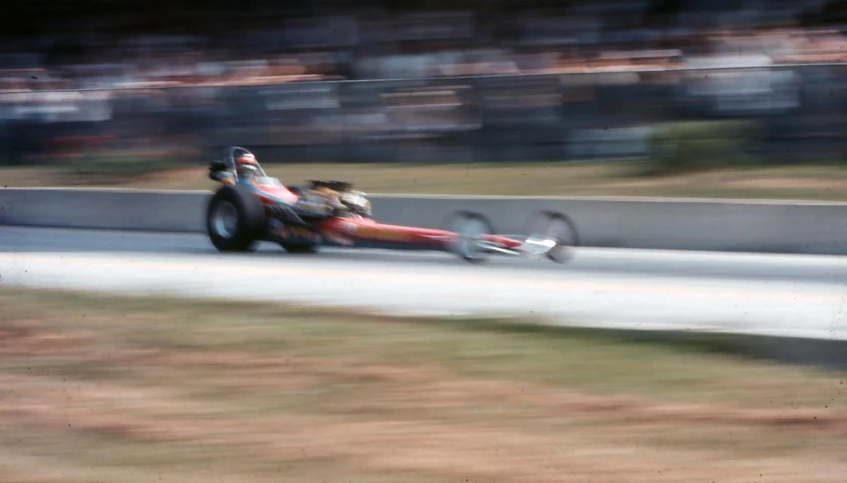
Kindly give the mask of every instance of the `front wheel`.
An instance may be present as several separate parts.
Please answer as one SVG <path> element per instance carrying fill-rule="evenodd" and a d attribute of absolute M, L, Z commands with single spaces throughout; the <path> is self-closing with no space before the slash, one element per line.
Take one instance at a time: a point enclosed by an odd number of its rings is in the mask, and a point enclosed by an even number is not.
<path fill-rule="evenodd" d="M 575 225 L 567 216 L 561 213 L 549 211 L 542 211 L 531 221 L 529 229 L 530 236 L 542 239 L 552 239 L 556 244 L 545 255 L 548 259 L 557 263 L 563 263 L 568 261 L 574 257 L 574 247 L 578 246 L 580 242 L 578 233 Z"/>
<path fill-rule="evenodd" d="M 462 211 L 456 214 L 449 229 L 457 235 L 457 236 L 451 247 L 453 252 L 457 254 L 466 261 L 473 263 L 481 263 L 487 261 L 490 255 L 490 251 L 484 246 L 484 235 L 493 234 L 493 227 L 487 218 L 480 214 Z"/>

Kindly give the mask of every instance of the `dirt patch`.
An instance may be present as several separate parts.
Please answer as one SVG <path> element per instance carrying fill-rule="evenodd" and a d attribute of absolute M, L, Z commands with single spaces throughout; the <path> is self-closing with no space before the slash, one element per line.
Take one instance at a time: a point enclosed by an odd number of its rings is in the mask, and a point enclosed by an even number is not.
<path fill-rule="evenodd" d="M 834 190 L 847 190 L 847 180 L 841 179 L 814 179 L 792 178 L 755 178 L 751 179 L 729 180 L 724 183 L 725 187 L 740 188 L 749 188 L 774 190 L 809 189 Z"/>
<path fill-rule="evenodd" d="M 49 332 L 39 327 L 34 321 L 30 323 L 22 322 L 0 324 L 0 354 L 11 356 L 24 356 L 28 355 L 51 354 L 79 348 L 93 341 L 94 336 L 77 333 L 71 334 Z"/>
<path fill-rule="evenodd" d="M 258 468 L 255 474 L 233 469 L 228 481 L 304 481 L 506 481 L 510 482 L 579 481 L 594 483 L 621 481 L 840 482 L 847 471 L 847 411 L 802 405 L 796 410 L 753 408 L 719 402 L 675 404 L 647 395 L 601 393 L 550 380 L 528 383 L 530 373 L 487 371 L 484 376 L 458 370 L 462 357 L 491 357 L 490 365 L 503 364 L 502 352 L 477 352 L 493 344 L 518 351 L 521 358 L 539 357 L 552 346 L 528 345 L 527 337 L 487 330 L 484 338 L 439 324 L 414 324 L 360 316 L 279 320 L 270 309 L 169 304 L 166 312 L 145 301 L 143 313 L 129 310 L 134 305 L 62 299 L 54 315 L 37 312 L 47 299 L 29 299 L 32 305 L 18 310 L 0 330 L 0 348 L 27 348 L 0 363 L 0 423 L 7 429 L 0 438 L 0 450 L 15 457 L 14 477 L 33 465 L 32 475 L 50 482 L 56 471 L 41 471 L 52 465 L 74 476 L 56 481 L 84 480 L 83 446 L 96 443 L 115 450 L 97 454 L 95 481 L 156 481 L 155 472 L 169 471 L 161 460 L 146 460 L 138 453 L 151 450 L 188 455 L 183 466 L 170 472 L 185 482 L 211 473 L 210 466 L 225 461 L 226 468 Z M 644 357 L 649 368 L 689 363 L 690 353 L 658 356 L 650 349 Z M 758 387 L 742 386 L 737 391 L 771 391 L 777 382 L 792 390 L 776 371 Z M 606 341 L 601 353 L 631 363 L 632 355 Z M 222 330 L 215 316 L 232 309 L 238 330 Z M 279 348 L 255 348 L 254 340 L 270 336 L 286 342 Z M 580 371 L 574 362 L 540 360 L 558 365 L 554 370 Z M 467 337 L 474 337 L 467 345 L 438 345 Z M 720 379 L 730 391 L 745 381 Z M 105 377 L 89 375 L 92 370 L 115 370 Z M 720 374 L 745 366 L 740 363 L 714 372 Z M 16 435 L 47 435 L 22 442 Z M 186 320 L 192 323 L 170 333 L 172 327 Z M 538 371 L 540 364 L 514 365 Z M 131 468 L 139 476 L 134 480 L 125 477 Z M 420 351 L 421 357 L 408 357 L 409 351 Z M 327 353 L 329 342 L 339 353 Z M 825 384 L 810 377 L 803 382 Z"/>
<path fill-rule="evenodd" d="M 21 356 L 57 355 L 61 351 L 73 348 L 75 361 L 97 366 L 167 368 L 181 374 L 205 371 L 216 385 L 255 394 L 322 386 L 339 380 L 347 383 L 379 386 L 383 392 L 415 395 L 411 398 L 388 400 L 392 406 L 379 409 L 425 409 L 426 404 L 435 407 L 472 405 L 487 401 L 497 401 L 547 411 L 547 415 L 563 413 L 602 417 L 634 423 L 664 422 L 768 426 L 773 427 L 805 427 L 840 432 L 847 432 L 847 412 L 822 408 L 818 410 L 758 410 L 701 404 L 659 404 L 633 397 L 596 395 L 525 382 L 487 380 L 483 381 L 456 380 L 451 374 L 435 367 L 407 364 L 401 367 L 369 363 L 354 364 L 351 360 L 296 357 L 260 356 L 244 352 L 220 350 L 180 351 L 156 349 L 123 349 L 104 351 L 94 344 L 96 337 L 89 333 L 59 333 L 51 332 L 32 321 L 0 325 L 0 353 Z M 387 402 L 377 397 L 370 402 Z M 345 401 L 339 401 L 339 407 L 345 406 Z"/>
<path fill-rule="evenodd" d="M 143 176 L 127 181 L 129 185 L 141 183 L 150 184 L 160 184 L 164 187 L 185 185 L 186 180 L 202 180 L 207 179 L 207 170 L 203 168 L 190 167 L 192 168 L 179 168 L 152 172 Z M 209 179 L 209 185 L 214 186 L 213 182 Z"/>
<path fill-rule="evenodd" d="M 425 165 L 367 164 L 268 164 L 264 166 L 268 174 L 287 184 L 300 183 L 306 179 L 327 178 L 351 180 L 359 188 L 371 193 L 467 194 L 472 195 L 647 196 L 739 198 L 762 197 L 765 193 L 768 198 L 796 198 L 842 200 L 847 199 L 847 182 L 844 169 L 837 166 L 816 166 L 753 168 L 738 170 L 719 170 L 670 176 L 653 177 L 644 175 L 644 167 L 637 163 L 557 163 L 543 164 L 525 163 L 519 166 L 474 164 Z M 187 189 L 214 190 L 217 185 L 208 179 L 205 167 L 192 166 L 164 170 L 156 167 L 133 174 L 119 174 L 104 178 L 95 173 L 73 175 L 56 168 L 3 169 L 4 185 L 12 187 L 79 186 L 163 189 Z"/>
<path fill-rule="evenodd" d="M 740 408 L 710 404 L 659 404 L 634 397 L 602 395 L 559 389 L 533 383 L 518 383 L 492 380 L 484 381 L 452 380 L 451 374 L 430 366 L 415 366 L 353 365 L 350 361 L 289 357 L 285 358 L 259 357 L 240 352 L 178 353 L 166 351 L 135 351 L 97 359 L 102 364 L 144 363 L 176 368 L 216 370 L 215 383 L 253 393 L 310 387 L 318 387 L 335 381 L 379 385 L 382 392 L 415 395 L 411 398 L 389 400 L 391 407 L 372 407 L 381 410 L 423 410 L 427 406 L 442 408 L 447 405 L 471 406 L 488 401 L 496 401 L 545 411 L 547 416 L 566 413 L 575 415 L 598 416 L 630 423 L 650 423 L 660 421 L 671 423 L 701 423 L 735 425 L 750 425 L 779 428 L 802 427 L 843 433 L 847 432 L 847 411 L 826 408 L 785 411 L 781 409 L 768 410 Z M 370 400 L 371 404 L 383 401 L 377 398 Z M 339 406 L 345 406 L 344 401 L 339 401 Z"/>
<path fill-rule="evenodd" d="M 282 460 L 328 460 L 378 471 L 420 472 L 444 477 L 490 478 L 499 481 L 571 481 L 575 476 L 596 482 L 649 477 L 653 481 L 689 481 L 705 475 L 718 481 L 749 481 L 764 472 L 771 473 L 767 481 L 790 481 L 801 476 L 804 481 L 837 481 L 845 469 L 843 464 L 821 461 L 810 467 L 807 458 L 782 458 L 778 475 L 768 459 L 748 460 L 742 465 L 715 466 L 718 453 L 707 451 L 660 450 L 638 443 L 639 432 L 620 432 L 613 426 L 587 426 L 556 434 L 546 431 L 532 432 L 511 417 L 501 422 L 473 420 L 451 425 L 435 420 L 357 420 L 351 416 L 280 415 L 257 417 L 237 413 L 221 404 L 209 404 L 203 408 L 177 400 L 171 392 L 120 386 L 104 388 L 88 384 L 74 384 L 70 389 L 55 381 L 3 377 L 2 384 L 19 388 L 11 401 L 5 401 L 0 412 L 8 424 L 66 426 L 111 437 L 148 441 L 185 441 L 222 448 L 238 447 L 258 457 Z M 479 386 L 465 388 L 459 398 L 488 401 L 490 395 L 478 394 Z M 403 391 L 410 398 L 422 388 L 412 386 Z M 662 428 L 654 426 L 644 431 L 655 435 Z M 442 400 L 444 395 L 427 395 L 431 401 Z"/>
<path fill-rule="evenodd" d="M 0 376 L 0 386 L 17 388 L 13 397 L 0 407 L 0 413 L 8 423 L 68 427 L 105 436 L 151 442 L 188 442 L 225 448 L 237 446 L 260 458 L 288 460 L 332 460 L 377 471 L 408 471 L 509 481 L 570 481 L 562 475 L 578 475 L 595 482 L 650 476 L 660 481 L 686 481 L 704 475 L 724 481 L 744 481 L 773 466 L 763 461 L 748 461 L 748 468 L 715 469 L 715 452 L 661 451 L 638 442 L 645 435 L 655 436 L 684 422 L 694 432 L 698 425 L 752 426 L 759 425 L 782 427 L 794 423 L 806 424 L 820 417 L 818 428 L 839 430 L 845 419 L 804 413 L 801 418 L 772 411 L 748 411 L 704 405 L 659 405 L 630 398 L 592 395 L 506 381 L 453 381 L 449 374 L 433 368 L 405 368 L 378 366 L 353 366 L 343 361 L 265 358 L 235 353 L 186 354 L 161 352 L 133 355 L 132 360 L 167 365 L 180 372 L 192 367 L 214 368 L 222 376 L 215 381 L 227 385 L 230 378 L 244 379 L 241 396 L 249 399 L 259 393 L 293 389 L 288 380 L 295 374 L 302 388 L 368 381 L 370 392 L 323 404 L 324 415 L 310 413 L 254 416 L 241 412 L 231 399 L 201 406 L 182 399 L 175 389 L 119 385 L 104 386 L 78 381 L 68 384 L 49 378 Z M 782 461 L 784 476 L 774 475 L 767 481 L 788 481 L 804 473 L 805 481 L 828 481 L 837 464 L 822 462 L 811 474 L 802 459 Z M 521 420 L 578 422 L 585 417 L 606 419 L 601 425 L 588 424 L 559 434 L 535 427 Z M 497 421 L 473 414 L 478 408 L 495 405 L 501 417 Z M 463 416 L 449 424 L 439 416 L 447 413 Z M 653 468 L 663 468 L 664 474 L 653 473 Z"/>

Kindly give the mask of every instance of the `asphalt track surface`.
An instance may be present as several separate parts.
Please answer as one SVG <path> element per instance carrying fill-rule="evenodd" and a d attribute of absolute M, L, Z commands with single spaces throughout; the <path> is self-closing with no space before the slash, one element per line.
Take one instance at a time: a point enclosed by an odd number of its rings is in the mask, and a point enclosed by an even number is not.
<path fill-rule="evenodd" d="M 408 314 L 466 315 L 473 314 L 546 316 L 555 323 L 645 329 L 670 329 L 746 333 L 847 340 L 847 257 L 601 249 L 579 248 L 571 262 L 562 265 L 543 260 L 494 256 L 486 265 L 471 265 L 447 253 L 327 249 L 316 254 L 292 255 L 269 243 L 250 254 L 219 254 L 203 235 L 8 227 L 0 227 L 0 285 L 79 289 L 337 305 Z"/>

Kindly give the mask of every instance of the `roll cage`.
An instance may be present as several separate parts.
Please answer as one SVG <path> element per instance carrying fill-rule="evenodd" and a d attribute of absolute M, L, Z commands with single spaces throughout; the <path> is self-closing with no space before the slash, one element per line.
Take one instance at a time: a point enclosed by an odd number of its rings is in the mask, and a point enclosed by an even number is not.
<path fill-rule="evenodd" d="M 223 149 L 219 158 L 212 161 L 209 166 L 209 177 L 216 181 L 221 181 L 221 173 L 229 173 L 237 183 L 239 179 L 236 167 L 235 159 L 245 154 L 252 154 L 248 149 L 237 146 L 230 146 Z M 256 169 L 257 167 L 257 176 L 263 178 L 267 178 L 267 176 L 257 159 Z"/>
<path fill-rule="evenodd" d="M 218 181 L 222 181 L 224 173 L 228 173 L 232 178 L 233 181 L 237 183 L 239 179 L 236 167 L 235 159 L 245 154 L 253 154 L 248 149 L 238 146 L 230 146 L 223 149 L 219 158 L 212 161 L 209 166 L 209 178 Z M 334 191 L 341 192 L 349 192 L 354 188 L 353 183 L 345 181 L 335 180 L 329 180 L 307 179 L 308 186 L 291 186 L 290 189 L 297 191 L 305 189 L 313 189 L 327 188 Z M 257 159 L 257 179 L 270 184 L 278 184 L 279 180 L 269 177 L 264 171 Z"/>

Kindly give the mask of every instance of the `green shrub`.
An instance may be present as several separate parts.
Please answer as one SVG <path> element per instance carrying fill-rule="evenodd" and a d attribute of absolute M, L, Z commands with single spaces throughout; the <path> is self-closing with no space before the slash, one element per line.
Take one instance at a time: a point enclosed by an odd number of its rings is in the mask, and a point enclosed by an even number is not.
<path fill-rule="evenodd" d="M 757 161 L 750 151 L 757 133 L 757 123 L 753 121 L 694 121 L 658 126 L 651 144 L 652 153 L 650 167 L 651 174 L 669 174 L 750 165 Z"/>

